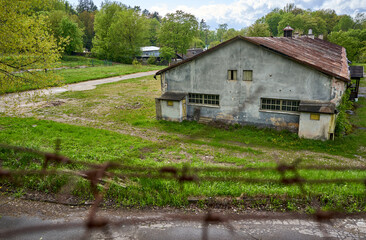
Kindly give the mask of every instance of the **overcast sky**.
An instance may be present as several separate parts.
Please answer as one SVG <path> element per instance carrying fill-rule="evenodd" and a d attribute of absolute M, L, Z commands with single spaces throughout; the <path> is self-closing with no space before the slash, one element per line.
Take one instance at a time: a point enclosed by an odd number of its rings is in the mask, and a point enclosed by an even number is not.
<path fill-rule="evenodd" d="M 213 30 L 217 28 L 218 24 L 227 23 L 230 28 L 240 29 L 249 26 L 257 19 L 265 15 L 273 9 L 278 7 L 282 9 L 287 3 L 293 3 L 298 7 L 305 9 L 317 10 L 318 9 L 334 9 L 337 14 L 346 14 L 354 16 L 359 12 L 363 12 L 366 13 L 366 0 L 291 0 L 287 1 L 271 0 L 192 0 L 118 0 L 118 1 L 131 6 L 140 6 L 142 10 L 147 9 L 151 12 L 157 11 L 161 16 L 179 10 L 193 14 L 199 19 L 204 19 L 210 25 L 210 29 Z M 103 0 L 92 0 L 100 9 L 100 5 Z M 78 4 L 78 0 L 69 0 L 70 3 L 75 6 Z"/>

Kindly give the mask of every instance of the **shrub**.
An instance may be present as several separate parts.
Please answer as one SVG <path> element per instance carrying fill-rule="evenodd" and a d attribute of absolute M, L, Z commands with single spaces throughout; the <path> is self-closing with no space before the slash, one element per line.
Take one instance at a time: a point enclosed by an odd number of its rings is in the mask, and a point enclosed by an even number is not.
<path fill-rule="evenodd" d="M 347 115 L 346 111 L 352 109 L 353 105 L 351 101 L 349 100 L 350 94 L 350 89 L 348 89 L 342 97 L 341 103 L 337 108 L 339 112 L 337 116 L 336 122 L 335 133 L 336 136 L 342 136 L 348 134 L 352 131 L 352 126 Z"/>

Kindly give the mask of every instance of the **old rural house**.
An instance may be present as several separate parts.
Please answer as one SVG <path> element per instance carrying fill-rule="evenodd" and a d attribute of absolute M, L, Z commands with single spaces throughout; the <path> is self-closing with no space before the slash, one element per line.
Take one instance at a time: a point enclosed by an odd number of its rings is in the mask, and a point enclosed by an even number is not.
<path fill-rule="evenodd" d="M 285 30 L 285 37 L 246 37 L 238 36 L 204 52 L 157 72 L 161 77 L 162 96 L 156 99 L 156 113 L 158 119 L 177 121 L 187 120 L 208 121 L 219 121 L 230 123 L 249 124 L 259 126 L 290 130 L 298 133 L 300 137 L 315 139 L 333 139 L 336 115 L 336 108 L 350 80 L 346 52 L 343 47 L 309 36 L 293 37 L 291 27 Z"/>

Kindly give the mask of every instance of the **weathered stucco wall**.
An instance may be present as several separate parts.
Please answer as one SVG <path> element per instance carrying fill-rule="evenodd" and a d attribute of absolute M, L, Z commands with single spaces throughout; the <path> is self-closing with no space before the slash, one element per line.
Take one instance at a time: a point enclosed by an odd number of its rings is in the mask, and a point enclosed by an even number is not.
<path fill-rule="evenodd" d="M 285 57 L 245 41 L 237 40 L 197 59 L 169 70 L 163 74 L 163 76 L 167 91 L 210 94 L 220 94 L 220 107 L 214 107 L 200 106 L 188 104 L 187 114 L 189 118 L 193 118 L 194 108 L 201 108 L 201 116 L 211 118 L 215 120 L 223 120 L 234 123 L 262 125 L 289 129 L 294 131 L 298 130 L 299 114 L 264 111 L 260 110 L 260 98 L 269 98 L 299 100 L 317 100 L 328 101 L 332 100 L 331 93 L 332 78 L 324 74 L 288 59 Z M 243 70 L 253 70 L 253 81 L 243 81 Z M 237 80 L 227 80 L 227 70 L 237 70 Z"/>
<path fill-rule="evenodd" d="M 172 121 L 182 121 L 182 105 L 181 101 L 172 101 L 173 105 L 174 106 L 168 106 L 168 101 L 164 100 L 160 100 L 162 116 L 162 119 Z"/>
<path fill-rule="evenodd" d="M 299 136 L 302 137 L 310 139 L 314 139 L 327 140 L 330 138 L 330 134 L 334 134 L 335 120 L 335 114 L 320 114 L 320 119 L 318 120 L 311 120 L 310 118 L 310 114 L 312 113 L 307 113 L 303 112 L 300 116 Z"/>

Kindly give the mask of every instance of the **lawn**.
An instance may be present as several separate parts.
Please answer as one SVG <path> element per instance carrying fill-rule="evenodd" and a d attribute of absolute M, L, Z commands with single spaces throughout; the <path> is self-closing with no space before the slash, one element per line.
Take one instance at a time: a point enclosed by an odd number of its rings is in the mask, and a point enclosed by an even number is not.
<path fill-rule="evenodd" d="M 160 82 L 151 77 L 143 77 L 100 86 L 93 90 L 78 92 L 67 92 L 51 97 L 48 102 L 62 101 L 61 105 L 40 104 L 35 108 L 21 113 L 33 118 L 5 117 L 0 118 L 0 142 L 47 151 L 53 151 L 56 138 L 61 140 L 61 154 L 79 161 L 101 163 L 109 160 L 133 166 L 154 167 L 170 166 L 181 168 L 185 165 L 196 168 L 213 167 L 224 167 L 232 169 L 252 167 L 273 167 L 282 162 L 291 163 L 299 160 L 302 167 L 313 165 L 332 166 L 363 166 L 366 155 L 366 134 L 364 129 L 366 122 L 366 99 L 360 98 L 351 120 L 355 127 L 351 134 L 335 141 L 318 141 L 301 139 L 295 134 L 289 132 L 238 126 L 221 127 L 190 122 L 177 123 L 155 120 L 155 103 L 154 98 L 160 95 Z M 306 208 L 312 196 L 316 196 L 322 206 L 346 209 L 350 211 L 360 211 L 365 210 L 364 194 L 365 188 L 363 184 L 350 183 L 305 185 L 310 195 L 303 195 L 297 186 L 292 186 L 275 183 L 241 183 L 233 181 L 223 181 L 192 183 L 186 183 L 183 188 L 176 181 L 160 180 L 142 177 L 125 179 L 113 178 L 111 187 L 107 194 L 116 205 L 131 206 L 187 206 L 189 197 L 204 199 L 210 197 L 231 199 L 233 204 L 248 204 L 252 207 L 274 208 L 292 210 Z M 30 189 L 48 192 L 60 192 L 65 184 L 72 185 L 69 193 L 84 198 L 90 198 L 90 193 L 85 180 L 74 180 L 61 176 L 42 180 L 37 177 L 27 177 L 20 189 Z M 0 152 L 3 166 L 12 169 L 32 168 L 40 169 L 42 161 L 39 157 L 2 148 Z M 366 178 L 366 171 L 345 171 L 301 170 L 300 175 L 306 179 L 329 179 L 340 178 L 345 179 Z M 205 170 L 199 173 L 202 178 L 210 176 L 227 178 L 235 177 L 258 178 L 273 181 L 280 179 L 279 173 L 275 171 L 237 172 L 211 172 Z M 234 200 L 240 196 L 245 196 L 246 202 Z M 77 169 L 81 166 L 64 166 L 68 169 Z M 127 173 L 119 169 L 117 173 Z"/>
<path fill-rule="evenodd" d="M 101 60 L 77 56 L 64 56 L 60 63 L 57 64 L 56 67 L 71 67 L 70 69 L 50 70 L 46 73 L 38 72 L 34 72 L 33 74 L 49 74 L 49 81 L 45 82 L 33 81 L 27 79 L 16 84 L 17 85 L 11 84 L 0 89 L 2 93 L 9 93 L 32 90 L 65 85 L 66 84 L 74 83 L 91 80 L 124 75 L 140 72 L 144 72 L 163 69 L 165 66 L 145 65 L 140 65 L 118 64 Z M 18 75 L 24 78 L 24 74 L 20 73 Z M 82 66 L 82 68 L 74 68 Z"/>

